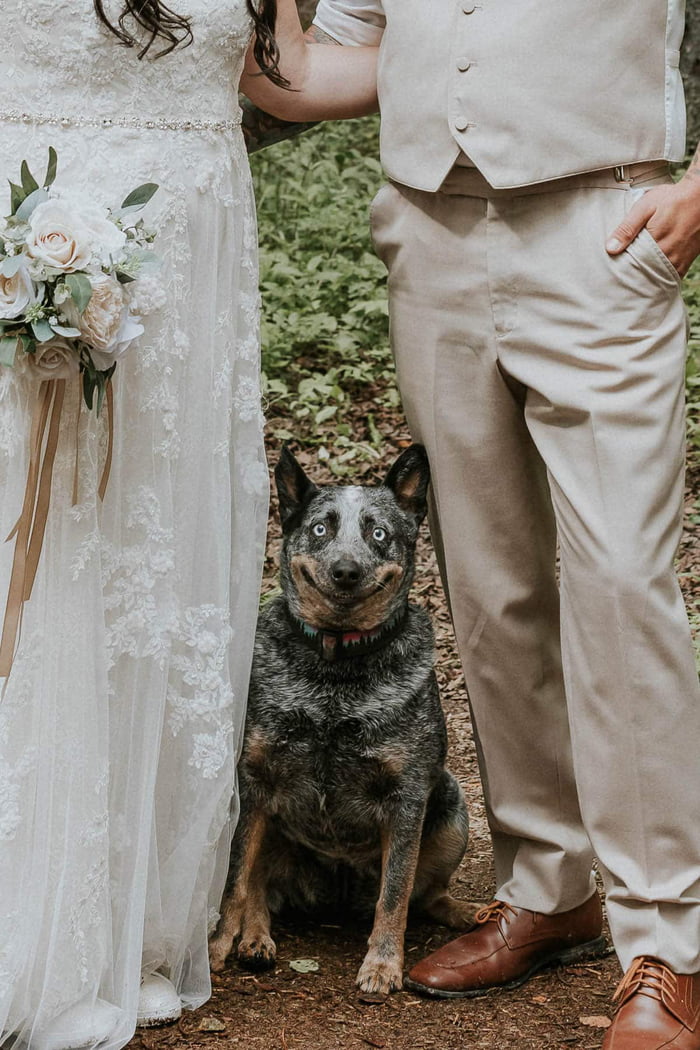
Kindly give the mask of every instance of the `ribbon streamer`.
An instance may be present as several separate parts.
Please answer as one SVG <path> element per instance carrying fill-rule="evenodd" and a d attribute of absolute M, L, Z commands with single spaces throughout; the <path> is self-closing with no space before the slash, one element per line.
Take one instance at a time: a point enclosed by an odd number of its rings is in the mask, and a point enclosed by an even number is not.
<path fill-rule="evenodd" d="M 58 446 L 61 416 L 66 390 L 66 379 L 42 381 L 32 419 L 30 438 L 30 457 L 23 505 L 20 517 L 6 540 L 15 540 L 15 548 L 0 644 L 0 679 L 9 677 L 20 636 L 24 604 L 31 596 L 40 558 L 49 512 L 54 463 Z M 108 421 L 108 444 L 106 460 L 98 490 L 100 500 L 104 499 L 111 468 L 113 448 L 113 389 L 110 381 L 105 389 Z M 73 492 L 74 502 L 77 502 L 77 451 Z"/>

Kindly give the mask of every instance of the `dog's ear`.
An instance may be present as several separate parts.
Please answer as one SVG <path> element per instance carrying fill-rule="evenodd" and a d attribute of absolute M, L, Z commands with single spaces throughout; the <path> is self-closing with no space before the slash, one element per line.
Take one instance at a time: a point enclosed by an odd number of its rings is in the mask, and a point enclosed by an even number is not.
<path fill-rule="evenodd" d="M 283 531 L 287 532 L 295 516 L 308 502 L 318 489 L 309 479 L 287 445 L 283 445 L 279 460 L 275 468 L 275 479 L 279 502 L 280 515 Z"/>
<path fill-rule="evenodd" d="M 397 502 L 403 510 L 414 515 L 420 521 L 424 517 L 427 508 L 426 497 L 430 476 L 430 469 L 426 450 L 422 445 L 413 444 L 404 451 L 393 464 L 384 482 L 385 486 L 393 492 Z"/>

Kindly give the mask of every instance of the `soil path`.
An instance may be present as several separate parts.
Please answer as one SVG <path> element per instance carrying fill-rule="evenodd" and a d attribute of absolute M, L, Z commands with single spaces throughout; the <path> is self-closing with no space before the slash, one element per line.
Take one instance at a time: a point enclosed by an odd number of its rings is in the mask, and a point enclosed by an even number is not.
<path fill-rule="evenodd" d="M 135 1050 L 167 1047 L 176 1050 L 228 1050 L 235 1047 L 269 1050 L 361 1050 L 371 1047 L 392 1050 L 505 1050 L 541 1050 L 553 1047 L 599 1050 L 610 1015 L 611 996 L 620 974 L 612 953 L 592 963 L 544 972 L 516 992 L 496 994 L 472 1001 L 427 1001 L 407 992 L 399 992 L 382 1002 L 370 1002 L 359 997 L 353 981 L 364 952 L 368 929 L 277 922 L 273 930 L 278 947 L 277 970 L 261 976 L 247 975 L 232 962 L 224 974 L 214 978 L 214 996 L 200 1011 L 186 1014 L 176 1026 L 142 1032 L 129 1044 Z M 471 819 L 470 849 L 455 878 L 454 893 L 463 899 L 486 902 L 494 890 L 490 848 L 462 678 L 427 530 L 422 531 L 413 596 L 431 611 L 437 634 L 437 668 L 450 739 L 450 766 L 466 790 Z M 679 570 L 689 607 L 700 603 L 700 519 L 696 505 L 700 484 L 700 469 L 690 470 L 685 533 L 679 557 Z M 385 414 L 377 423 L 387 442 L 382 460 L 360 469 L 352 481 L 379 481 L 408 438 L 400 416 Z M 455 935 L 441 927 L 411 924 L 407 934 L 407 964 Z M 273 504 L 264 590 L 274 588 L 279 534 Z M 302 462 L 316 480 L 330 481 L 313 448 L 299 454 Z M 365 440 L 367 411 L 376 412 L 376 404 L 356 405 L 352 422 L 356 438 Z M 312 959 L 319 968 L 311 973 L 297 973 L 289 963 Z M 271 441 L 270 460 L 275 461 L 279 444 Z M 292 427 L 291 422 L 279 418 L 272 423 Z M 304 448 L 304 434 L 297 429 L 300 447 Z"/>

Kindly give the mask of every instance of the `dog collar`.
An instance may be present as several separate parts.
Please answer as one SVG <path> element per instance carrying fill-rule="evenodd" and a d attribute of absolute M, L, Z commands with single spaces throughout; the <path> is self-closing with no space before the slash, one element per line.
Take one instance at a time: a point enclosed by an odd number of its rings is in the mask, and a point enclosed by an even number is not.
<path fill-rule="evenodd" d="M 324 630 L 313 627 L 287 609 L 289 621 L 297 636 L 327 661 L 332 662 L 366 655 L 382 648 L 398 635 L 402 628 L 408 611 L 407 603 L 389 620 L 370 631 L 342 631 Z"/>

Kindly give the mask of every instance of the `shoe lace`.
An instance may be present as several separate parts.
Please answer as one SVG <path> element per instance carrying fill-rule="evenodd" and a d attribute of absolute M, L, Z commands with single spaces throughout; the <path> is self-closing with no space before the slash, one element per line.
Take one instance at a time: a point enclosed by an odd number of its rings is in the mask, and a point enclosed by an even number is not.
<path fill-rule="evenodd" d="M 667 999 L 675 997 L 678 985 L 677 977 L 667 966 L 658 960 L 651 957 L 642 956 L 634 960 L 632 964 L 619 983 L 613 995 L 613 1002 L 624 1000 L 630 994 L 635 993 L 643 989 L 645 993 L 661 1001 L 664 994 Z"/>
<path fill-rule="evenodd" d="M 502 917 L 507 924 L 509 921 L 509 913 L 517 916 L 517 910 L 507 903 L 498 900 L 494 900 L 477 911 L 474 917 L 475 924 L 484 924 L 491 921 L 497 922 Z"/>

